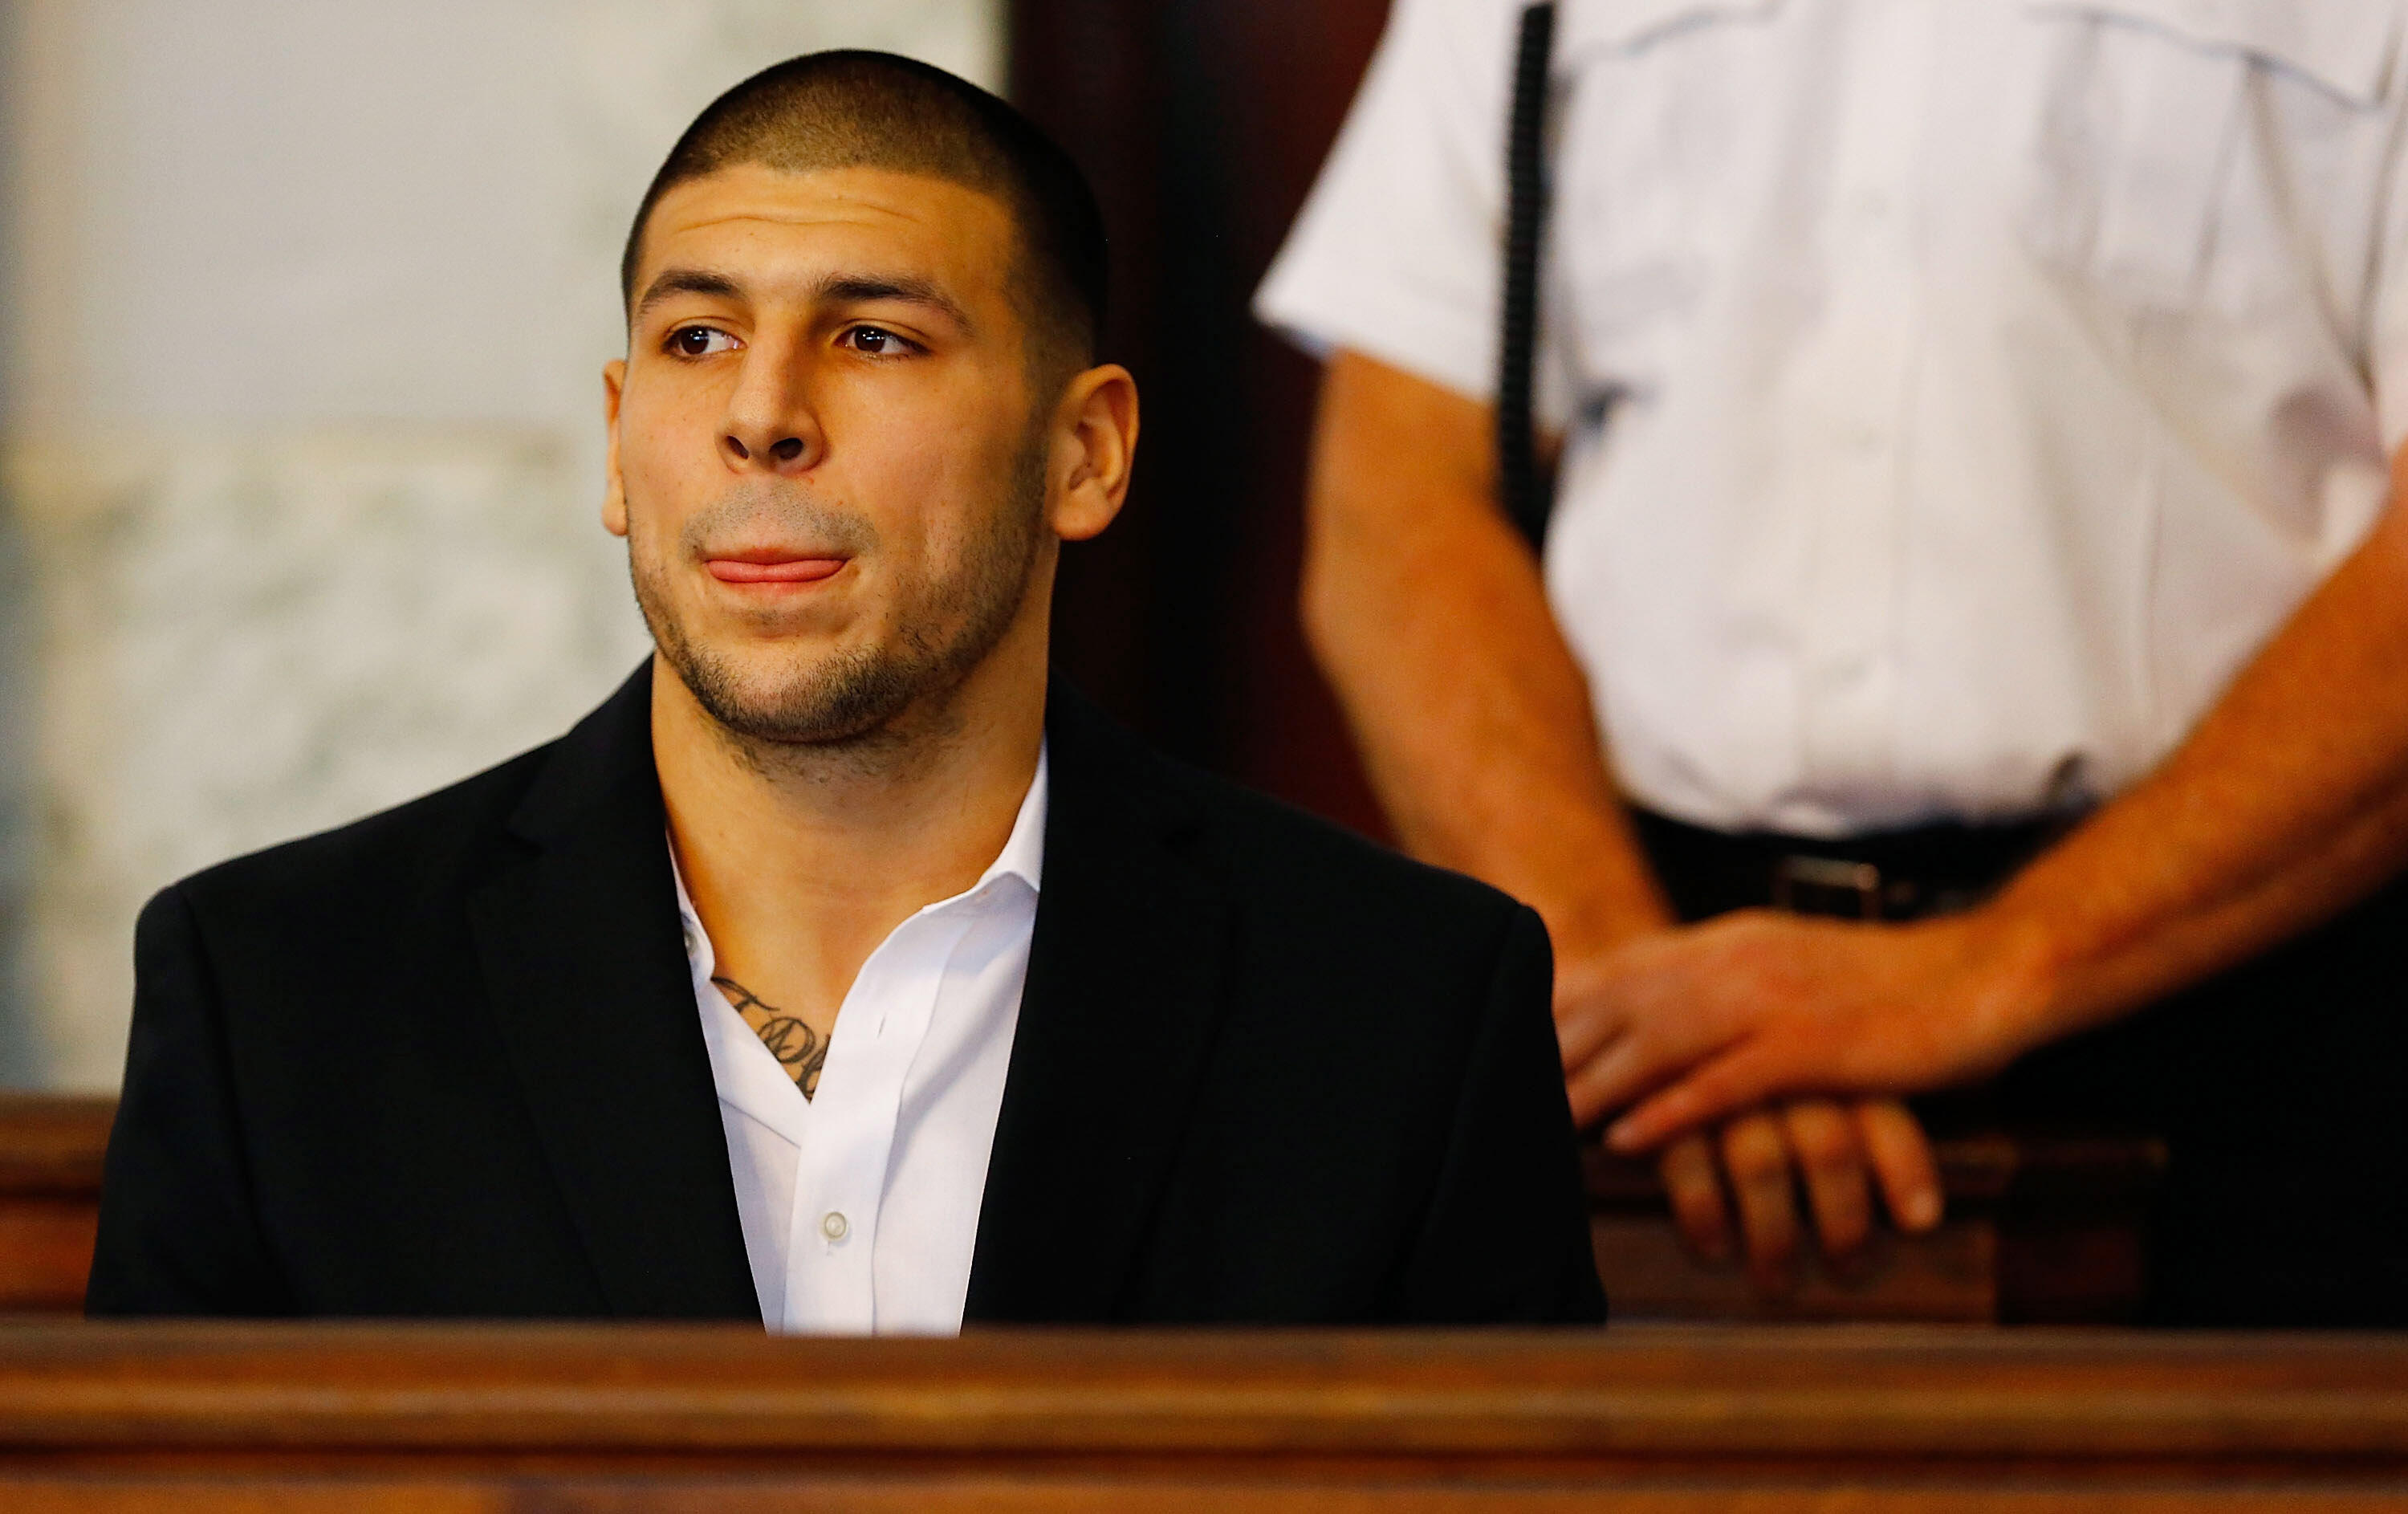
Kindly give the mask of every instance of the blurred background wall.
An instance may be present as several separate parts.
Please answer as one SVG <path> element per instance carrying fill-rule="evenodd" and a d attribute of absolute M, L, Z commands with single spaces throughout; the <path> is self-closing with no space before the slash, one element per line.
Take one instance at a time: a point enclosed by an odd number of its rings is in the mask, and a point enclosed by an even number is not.
<path fill-rule="evenodd" d="M 1110 533 L 1066 553 L 1056 606 L 1057 661 L 1125 721 L 1182 756 L 1373 835 L 1385 834 L 1334 705 L 1305 652 L 1296 612 L 1304 469 L 1318 366 L 1253 322 L 1246 306 L 1315 176 L 1383 27 L 1388 0 L 1016 0 L 1011 8 L 1011 93 L 1017 103 L 1083 162 L 1111 226 L 1114 302 L 1105 345 L 1139 376 L 1145 426 L 1128 507 Z"/>
<path fill-rule="evenodd" d="M 600 365 L 624 347 L 613 270 L 629 213 L 678 130 L 719 90 L 769 61 L 828 45 L 886 47 L 1003 87 L 1009 19 L 992 0 L 7 0 L 0 50 L 4 362 L 0 362 L 0 1085 L 113 1088 L 123 1054 L 133 916 L 151 890 L 199 866 L 402 800 L 556 734 L 630 670 L 646 648 L 616 543 L 598 528 Z"/>

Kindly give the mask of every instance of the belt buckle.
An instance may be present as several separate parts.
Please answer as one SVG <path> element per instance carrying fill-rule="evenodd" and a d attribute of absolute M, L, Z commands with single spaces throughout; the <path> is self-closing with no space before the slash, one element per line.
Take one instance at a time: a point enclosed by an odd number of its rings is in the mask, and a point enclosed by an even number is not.
<path fill-rule="evenodd" d="M 1884 878 L 1880 867 L 1868 862 L 1799 855 L 1785 855 L 1774 860 L 1771 881 L 1772 902 L 1776 908 L 1792 913 L 1856 916 L 1869 922 L 1884 919 Z M 1800 890 L 1839 897 L 1832 904 L 1851 903 L 1853 907 L 1819 907 L 1799 898 Z"/>

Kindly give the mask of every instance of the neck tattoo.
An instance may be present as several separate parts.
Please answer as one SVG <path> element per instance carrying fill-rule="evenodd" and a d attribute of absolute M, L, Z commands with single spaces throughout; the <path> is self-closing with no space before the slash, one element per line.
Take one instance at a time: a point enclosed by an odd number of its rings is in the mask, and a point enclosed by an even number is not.
<path fill-rule="evenodd" d="M 765 1002 L 734 979 L 719 975 L 711 979 L 794 1079 L 808 1101 L 814 1097 L 827 1048 L 824 1040 L 805 1022 Z"/>

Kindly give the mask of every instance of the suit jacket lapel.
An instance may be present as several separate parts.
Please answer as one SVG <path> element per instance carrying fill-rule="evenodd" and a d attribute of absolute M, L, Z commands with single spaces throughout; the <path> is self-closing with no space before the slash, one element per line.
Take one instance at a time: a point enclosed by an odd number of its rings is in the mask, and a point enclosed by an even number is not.
<path fill-rule="evenodd" d="M 982 1203 L 966 1312 L 971 1320 L 1101 1322 L 1125 1314 L 1128 1279 L 1179 1147 L 1220 1014 L 1229 908 L 1224 894 L 1186 852 L 1194 819 L 1164 782 L 1158 760 L 1056 681 L 1048 721 L 1051 786 L 1041 892 L 1020 1014 Z"/>
<path fill-rule="evenodd" d="M 472 897 L 472 918 L 489 991 L 532 1118 L 609 1305 L 621 1317 L 758 1317 L 712 1080 L 681 938 L 651 740 L 649 664 L 557 745 L 509 825 L 534 850 Z"/>

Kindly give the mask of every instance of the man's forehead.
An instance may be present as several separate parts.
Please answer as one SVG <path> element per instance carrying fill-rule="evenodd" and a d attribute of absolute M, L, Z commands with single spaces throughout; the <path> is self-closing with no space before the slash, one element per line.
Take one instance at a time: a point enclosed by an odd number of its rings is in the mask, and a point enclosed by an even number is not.
<path fill-rule="evenodd" d="M 1012 228 L 1009 213 L 996 199 L 981 191 L 936 177 L 866 166 L 791 171 L 748 163 L 677 184 L 655 204 L 644 236 L 645 274 L 666 264 L 686 262 L 692 250 L 707 247 L 722 257 L 811 260 L 816 255 L 841 255 L 873 249 L 923 266 L 928 274 L 973 283 L 998 282 L 1009 275 Z"/>

